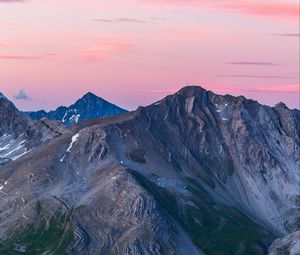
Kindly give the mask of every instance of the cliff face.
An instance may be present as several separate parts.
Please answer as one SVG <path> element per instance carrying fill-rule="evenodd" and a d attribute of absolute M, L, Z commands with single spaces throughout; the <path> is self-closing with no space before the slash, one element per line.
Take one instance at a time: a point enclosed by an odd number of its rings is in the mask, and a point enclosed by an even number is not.
<path fill-rule="evenodd" d="M 269 249 L 269 255 L 276 255 L 285 254 L 294 255 L 298 255 L 300 251 L 300 232 L 299 230 L 297 231 L 287 235 L 282 238 L 277 239 L 274 241 Z"/>
<path fill-rule="evenodd" d="M 13 248 L 67 254 L 267 254 L 271 242 L 277 238 L 299 229 L 299 168 L 300 164 L 299 141 L 299 111 L 289 109 L 282 104 L 272 108 L 242 97 L 220 96 L 197 87 L 188 87 L 152 105 L 121 116 L 86 122 L 64 133 L 49 143 L 40 145 L 23 157 L 0 168 L 1 201 L 0 206 L 0 252 Z M 43 245 L 50 234 L 53 242 Z M 31 239 L 38 240 L 35 244 L 29 243 Z M 54 225 L 57 229 L 50 231 Z"/>
<path fill-rule="evenodd" d="M 33 148 L 54 138 L 59 137 L 66 128 L 62 125 L 58 123 L 49 121 L 45 119 L 38 121 L 33 121 L 27 117 L 23 116 L 15 106 L 5 97 L 0 93 L 0 161 L 0 165 L 4 165 L 11 161 L 15 160 L 24 155 L 28 153 Z"/>

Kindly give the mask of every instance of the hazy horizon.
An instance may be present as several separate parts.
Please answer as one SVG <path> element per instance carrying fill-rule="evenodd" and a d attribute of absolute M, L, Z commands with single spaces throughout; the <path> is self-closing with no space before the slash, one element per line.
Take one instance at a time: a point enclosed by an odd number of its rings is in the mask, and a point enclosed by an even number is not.
<path fill-rule="evenodd" d="M 198 85 L 188 85 L 184 86 L 183 86 L 177 90 L 164 91 L 165 95 L 153 101 L 144 104 L 138 105 L 134 108 L 127 108 L 120 105 L 116 102 L 113 102 L 108 100 L 104 97 L 96 93 L 89 91 L 84 92 L 82 95 L 80 95 L 71 102 L 69 103 L 63 103 L 59 104 L 53 108 L 49 109 L 45 108 L 29 109 L 23 109 L 19 108 L 20 111 L 33 111 L 44 110 L 47 112 L 52 110 L 56 110 L 58 107 L 63 106 L 69 107 L 73 104 L 78 100 L 88 93 L 92 93 L 97 96 L 128 111 L 132 111 L 136 110 L 139 106 L 147 106 L 152 104 L 164 98 L 168 95 L 171 95 L 176 93 L 181 89 L 187 86 L 198 86 Z M 219 95 L 225 95 L 227 94 L 232 95 L 237 97 L 240 96 L 244 96 L 244 95 L 236 93 L 218 93 L 199 85 L 199 86 L 207 90 Z M 273 105 L 271 105 L 265 104 L 257 99 L 248 97 L 245 98 L 255 100 L 259 103 L 263 105 L 267 105 L 273 107 L 278 103 L 283 103 L 285 102 L 279 101 Z M 11 98 L 4 94 L 4 96 L 8 98 L 11 101 L 17 106 L 18 100 L 14 99 L 13 95 Z M 300 106 L 294 108 L 290 107 L 285 103 L 290 109 L 299 109 L 300 107 Z M 32 100 L 31 98 L 28 100 Z M 160 94 L 163 92 L 159 93 Z"/>

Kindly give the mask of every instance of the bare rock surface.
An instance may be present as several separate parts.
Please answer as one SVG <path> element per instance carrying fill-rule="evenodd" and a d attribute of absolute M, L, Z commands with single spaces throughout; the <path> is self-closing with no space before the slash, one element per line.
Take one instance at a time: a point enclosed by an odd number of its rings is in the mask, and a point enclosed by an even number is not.
<path fill-rule="evenodd" d="M 272 108 L 242 97 L 220 96 L 199 87 L 188 87 L 151 105 L 123 115 L 84 122 L 70 129 L 63 129 L 57 137 L 44 130 L 36 143 L 34 150 L 0 168 L 0 254 L 11 251 L 16 255 L 21 250 L 30 254 L 209 254 L 215 255 L 248 254 L 268 254 L 271 243 L 277 239 L 299 230 L 299 172 L 300 166 L 299 139 L 300 131 L 298 110 L 291 110 L 281 104 Z M 277 248 L 279 241 L 275 241 L 269 251 Z M 7 124 L 0 124 L 8 129 Z M 61 130 L 58 125 L 54 130 Z"/>
<path fill-rule="evenodd" d="M 272 244 L 269 250 L 269 255 L 285 255 L 283 254 L 292 255 L 299 255 L 300 253 L 300 231 L 297 231 L 293 233 L 287 235 L 282 238 L 276 239 Z"/>
<path fill-rule="evenodd" d="M 23 116 L 14 105 L 13 103 L 9 101 L 3 94 L 0 98 L 0 165 L 4 165 L 11 161 L 13 161 L 23 156 L 37 146 L 61 135 L 66 129 L 62 124 L 52 121 L 45 119 L 38 121 L 33 121 L 27 117 Z"/>

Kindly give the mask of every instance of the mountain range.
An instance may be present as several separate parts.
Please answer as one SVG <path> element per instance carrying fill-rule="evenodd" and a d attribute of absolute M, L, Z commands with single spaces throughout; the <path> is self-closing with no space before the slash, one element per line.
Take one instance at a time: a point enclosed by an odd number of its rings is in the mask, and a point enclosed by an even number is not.
<path fill-rule="evenodd" d="M 43 110 L 41 110 L 34 112 L 22 112 L 23 114 L 28 116 L 34 120 L 39 120 L 45 117 L 50 120 L 57 120 L 62 122 L 68 125 L 72 125 L 86 119 L 95 119 L 110 116 L 121 114 L 127 112 L 127 111 L 115 105 L 110 103 L 102 98 L 101 98 L 90 92 L 87 93 L 73 104 L 68 107 L 64 106 L 60 106 L 55 110 L 47 112 Z"/>
<path fill-rule="evenodd" d="M 300 174 L 300 110 L 290 110 L 282 102 L 273 107 L 262 105 L 245 97 L 221 96 L 197 86 L 189 86 L 146 107 L 140 107 L 134 111 L 98 119 L 81 111 L 86 121 L 74 126 L 72 116 L 67 110 L 51 120 L 45 118 L 24 116 L 6 97 L 0 95 L 0 196 L 0 254 L 158 254 L 196 254 L 219 255 L 246 254 L 299 254 L 300 244 L 300 192 L 299 188 Z"/>

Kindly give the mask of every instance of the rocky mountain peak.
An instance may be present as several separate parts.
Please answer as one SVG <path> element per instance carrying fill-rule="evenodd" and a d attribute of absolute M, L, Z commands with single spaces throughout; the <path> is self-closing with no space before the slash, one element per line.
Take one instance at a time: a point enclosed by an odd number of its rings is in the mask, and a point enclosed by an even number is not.
<path fill-rule="evenodd" d="M 177 92 L 178 94 L 189 95 L 197 94 L 202 93 L 207 91 L 207 90 L 200 86 L 192 85 L 190 86 L 186 86 L 181 89 Z"/>
<path fill-rule="evenodd" d="M 99 97 L 93 93 L 91 92 L 87 92 L 84 96 L 83 95 L 81 99 L 99 99 Z"/>
<path fill-rule="evenodd" d="M 286 106 L 287 105 L 282 102 L 280 102 L 276 104 L 275 107 L 277 109 L 288 109 L 288 107 Z"/>
<path fill-rule="evenodd" d="M 81 120 L 102 118 L 103 117 L 117 115 L 127 111 L 111 103 L 96 95 L 91 92 L 88 92 L 73 104 L 69 106 L 60 106 L 55 110 L 48 112 L 42 110 L 35 112 L 25 112 L 22 114 L 30 116 L 34 120 L 39 120 L 45 117 L 51 120 L 57 120 L 62 122 L 68 125 L 72 125 L 81 121 Z"/>
<path fill-rule="evenodd" d="M 16 115 L 20 114 L 19 112 L 13 103 L 9 100 L 1 93 L 0 94 L 0 120 L 4 119 L 8 120 Z"/>

